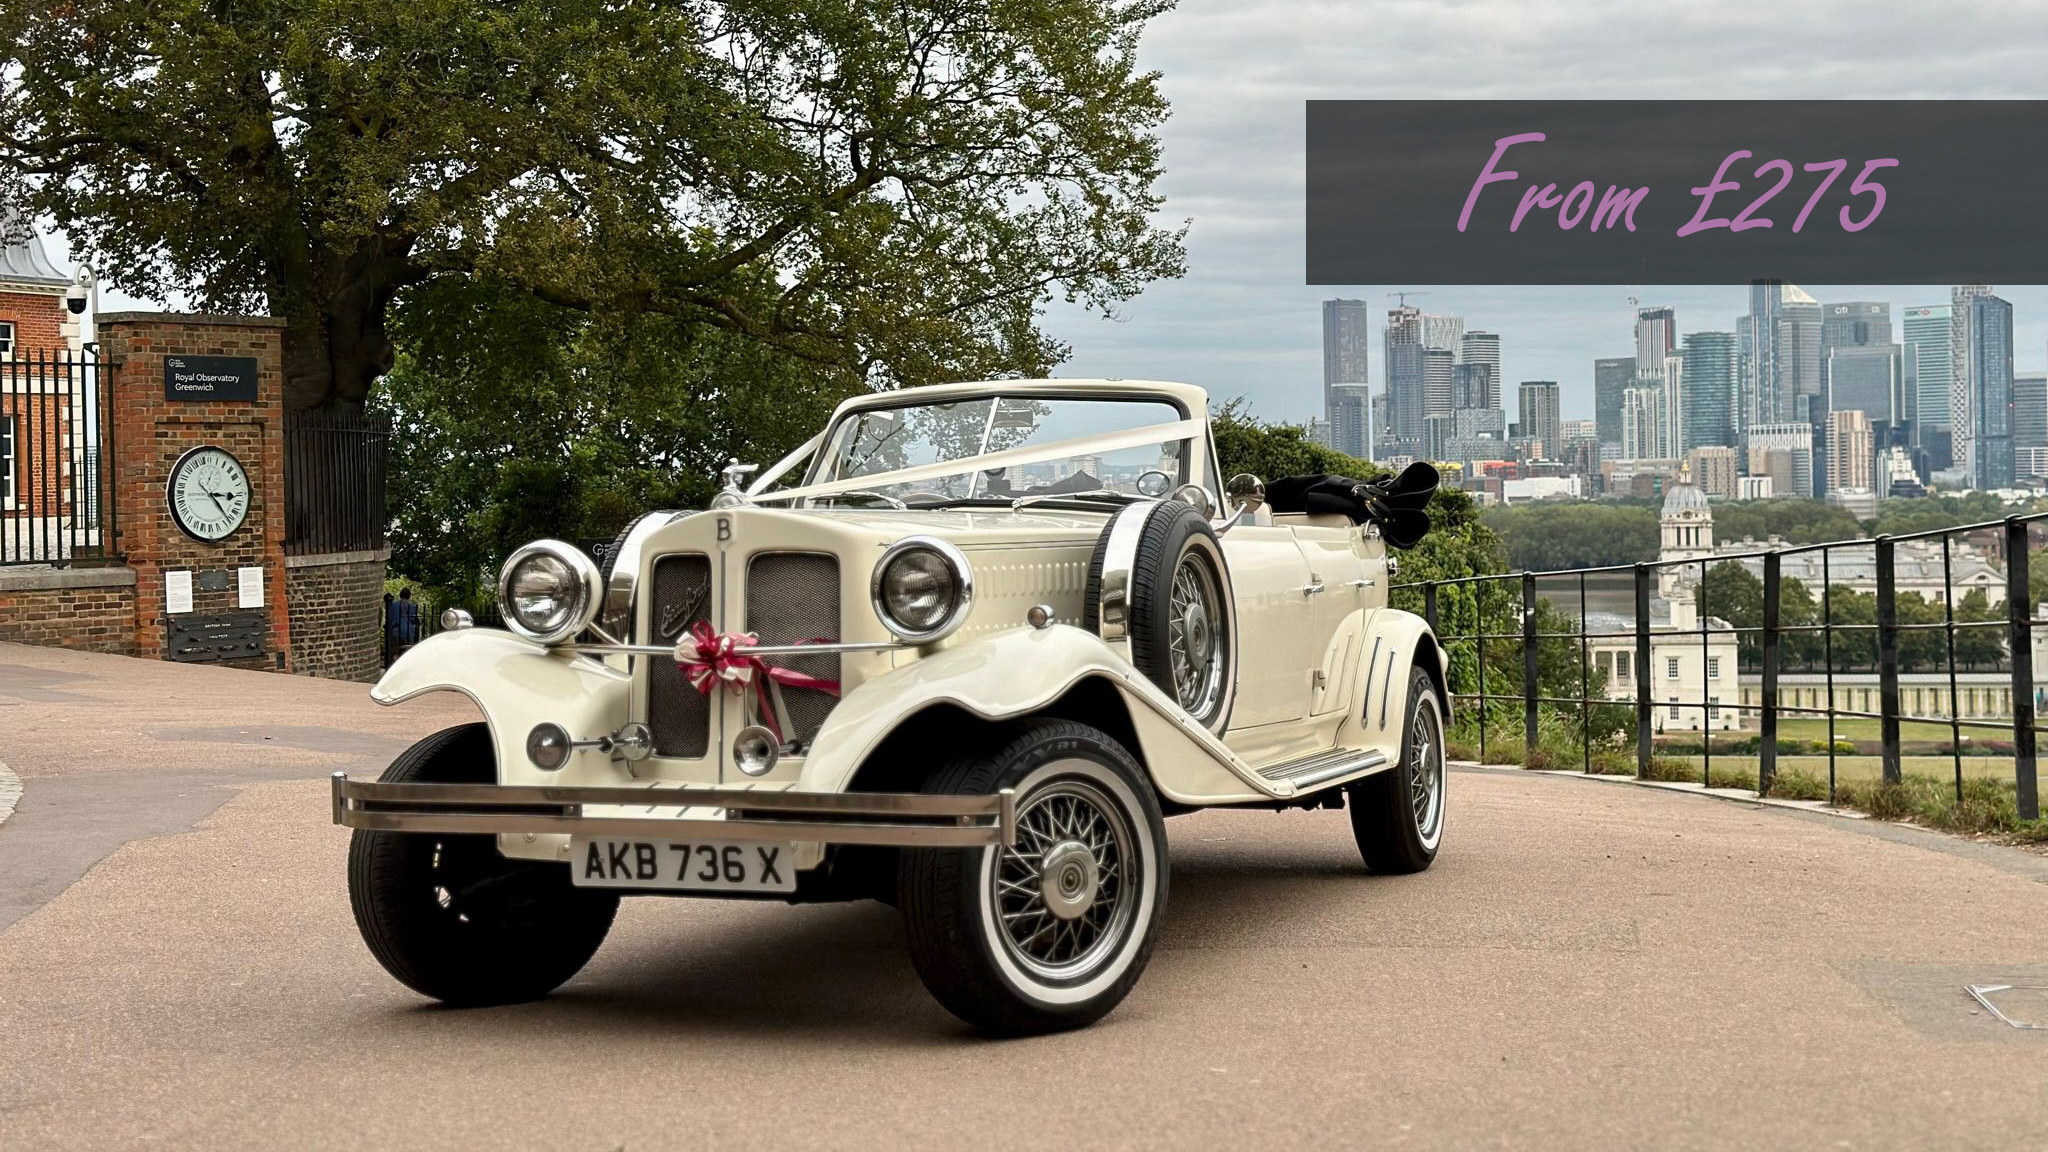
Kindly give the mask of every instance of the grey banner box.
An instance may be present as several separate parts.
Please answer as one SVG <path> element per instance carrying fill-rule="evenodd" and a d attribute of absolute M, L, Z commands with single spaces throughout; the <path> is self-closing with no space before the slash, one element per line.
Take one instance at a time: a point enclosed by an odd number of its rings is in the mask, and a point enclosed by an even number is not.
<path fill-rule="evenodd" d="M 2048 224 L 2039 204 L 2048 169 L 2048 101 L 1389 101 L 1308 101 L 1306 279 L 1309 284 L 1736 284 L 1764 278 L 1813 283 L 2042 283 Z M 1709 186 L 1719 179 L 1739 186 L 1715 192 L 1706 213 L 1695 190 Z M 1545 137 L 1513 143 L 1494 161 L 1498 141 L 1531 132 Z M 1678 235 L 1696 216 L 1729 223 Z M 1517 173 L 1472 191 L 1491 161 L 1494 173 Z M 1514 218 L 1531 189 L 1535 198 L 1516 228 Z M 1615 203 L 1645 189 L 1630 213 Z"/>
<path fill-rule="evenodd" d="M 255 357 L 168 355 L 164 359 L 164 394 L 167 401 L 194 402 L 254 402 L 257 398 L 259 364 Z"/>

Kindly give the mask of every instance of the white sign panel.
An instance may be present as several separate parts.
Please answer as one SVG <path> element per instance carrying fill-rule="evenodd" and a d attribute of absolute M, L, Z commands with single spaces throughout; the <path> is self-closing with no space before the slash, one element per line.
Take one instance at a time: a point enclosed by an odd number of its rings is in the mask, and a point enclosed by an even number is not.
<path fill-rule="evenodd" d="M 189 570 L 175 570 L 165 572 L 165 584 L 166 610 L 167 614 L 190 613 L 193 609 L 193 573 Z"/>
<path fill-rule="evenodd" d="M 264 602 L 264 569 L 260 567 L 242 567 L 237 570 L 238 582 L 238 607 L 246 609 L 262 607 Z"/>

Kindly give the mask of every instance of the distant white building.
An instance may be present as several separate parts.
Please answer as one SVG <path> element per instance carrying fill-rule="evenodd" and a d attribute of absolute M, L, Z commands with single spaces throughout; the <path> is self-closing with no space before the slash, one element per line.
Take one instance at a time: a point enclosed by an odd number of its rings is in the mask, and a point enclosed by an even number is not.
<path fill-rule="evenodd" d="M 1575 476 L 1537 477 L 1502 480 L 1501 501 L 1505 504 L 1514 504 L 1559 497 L 1577 499 L 1583 496 L 1583 477 Z"/>
<path fill-rule="evenodd" d="M 1734 730 L 1741 727 L 1738 636 L 1730 623 L 1716 617 L 1705 618 L 1704 638 L 1696 599 L 1697 567 L 1678 566 L 1658 569 L 1658 595 L 1651 600 L 1649 625 L 1651 629 L 1650 696 L 1656 705 L 1652 722 L 1656 731 Z M 1715 555 L 1711 511 L 1705 496 L 1690 483 L 1680 483 L 1669 489 L 1660 518 L 1660 560 L 1695 560 Z M 1608 698 L 1627 702 L 1639 698 L 1633 637 L 1589 640 L 1589 656 L 1606 678 Z"/>

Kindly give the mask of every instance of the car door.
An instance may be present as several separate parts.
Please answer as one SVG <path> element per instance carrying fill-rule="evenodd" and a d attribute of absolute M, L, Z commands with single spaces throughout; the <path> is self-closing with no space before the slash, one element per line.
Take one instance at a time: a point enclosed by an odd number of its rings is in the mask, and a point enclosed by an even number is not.
<path fill-rule="evenodd" d="M 1309 562 L 1290 527 L 1243 523 L 1232 526 L 1219 538 L 1230 576 L 1238 648 L 1236 693 L 1229 722 L 1232 730 L 1300 720 L 1309 713 L 1312 663 L 1323 648 L 1316 635 L 1319 624 L 1313 608 Z"/>
<path fill-rule="evenodd" d="M 1319 716 L 1341 710 L 1353 689 L 1347 682 L 1347 673 L 1356 664 L 1363 633 L 1364 612 L 1376 579 L 1368 562 L 1363 535 L 1355 526 L 1303 523 L 1290 528 L 1309 568 L 1308 610 L 1313 622 L 1313 644 L 1304 655 L 1311 655 L 1308 715 Z"/>

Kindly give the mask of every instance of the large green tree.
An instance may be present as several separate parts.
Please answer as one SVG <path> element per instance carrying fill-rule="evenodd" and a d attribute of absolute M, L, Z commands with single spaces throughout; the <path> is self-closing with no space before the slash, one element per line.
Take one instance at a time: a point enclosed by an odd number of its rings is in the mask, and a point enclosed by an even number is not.
<path fill-rule="evenodd" d="M 1179 233 L 1153 225 L 1164 98 L 1135 60 L 1140 29 L 1171 0 L 834 0 L 672 4 L 646 0 L 72 0 L 0 5 L 0 200 L 56 220 L 90 260 L 135 294 L 180 294 L 209 309 L 261 308 L 286 319 L 285 366 L 291 406 L 357 408 L 396 358 L 390 308 L 411 287 L 470 276 L 590 315 L 657 314 L 759 343 L 874 385 L 1041 371 L 1064 353 L 1035 326 L 1040 305 L 1058 295 L 1105 309 L 1184 266 Z"/>

